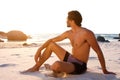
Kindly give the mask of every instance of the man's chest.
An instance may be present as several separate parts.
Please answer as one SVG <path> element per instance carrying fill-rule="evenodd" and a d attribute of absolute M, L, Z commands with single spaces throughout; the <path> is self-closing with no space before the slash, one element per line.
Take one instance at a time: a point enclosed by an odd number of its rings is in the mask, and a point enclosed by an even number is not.
<path fill-rule="evenodd" d="M 68 39 L 69 38 L 72 45 L 73 46 L 79 46 L 85 42 L 85 36 L 82 34 L 73 34 L 69 35 Z"/>

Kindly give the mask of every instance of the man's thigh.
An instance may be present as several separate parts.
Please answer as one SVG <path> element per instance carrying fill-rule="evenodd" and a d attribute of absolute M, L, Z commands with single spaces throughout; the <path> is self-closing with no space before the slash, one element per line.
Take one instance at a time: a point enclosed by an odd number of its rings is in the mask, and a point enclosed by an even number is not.
<path fill-rule="evenodd" d="M 60 61 L 55 61 L 57 62 L 53 63 L 52 67 L 51 65 L 52 70 L 56 71 L 57 72 L 61 72 L 72 73 L 75 69 L 74 65 L 72 63 L 68 62 Z"/>
<path fill-rule="evenodd" d="M 60 46 L 53 42 L 49 45 L 49 46 L 52 51 L 52 53 L 53 51 L 62 62 L 66 53 L 66 50 L 64 49 Z"/>

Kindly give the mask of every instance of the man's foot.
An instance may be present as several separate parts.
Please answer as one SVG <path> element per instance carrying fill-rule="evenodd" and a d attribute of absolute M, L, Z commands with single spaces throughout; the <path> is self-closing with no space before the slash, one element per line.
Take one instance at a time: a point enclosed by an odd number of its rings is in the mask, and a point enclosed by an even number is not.
<path fill-rule="evenodd" d="M 60 77 L 64 78 L 68 76 L 67 75 L 65 72 L 58 72 L 60 73 L 56 72 L 53 71 L 53 72 L 49 74 L 47 74 L 47 76 L 54 77 Z M 52 71 L 51 69 L 51 65 L 47 64 L 44 64 L 45 69 L 48 70 Z"/>
<path fill-rule="evenodd" d="M 50 74 L 46 74 L 46 76 L 59 78 L 64 78 L 68 76 L 68 74 L 64 72 L 61 72 L 59 73 L 54 72 Z"/>
<path fill-rule="evenodd" d="M 21 72 L 19 73 L 23 73 L 32 72 L 39 71 L 39 68 L 33 67 L 29 69 Z"/>
<path fill-rule="evenodd" d="M 45 69 L 47 70 L 51 70 L 51 65 L 47 64 L 44 64 Z"/>

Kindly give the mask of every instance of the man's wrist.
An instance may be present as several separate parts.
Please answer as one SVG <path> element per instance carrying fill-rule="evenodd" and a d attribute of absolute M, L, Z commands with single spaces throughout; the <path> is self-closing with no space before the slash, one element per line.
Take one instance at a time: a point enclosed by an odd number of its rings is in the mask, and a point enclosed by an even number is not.
<path fill-rule="evenodd" d="M 108 71 L 106 70 L 108 69 L 104 68 L 102 69 L 104 73 Z"/>

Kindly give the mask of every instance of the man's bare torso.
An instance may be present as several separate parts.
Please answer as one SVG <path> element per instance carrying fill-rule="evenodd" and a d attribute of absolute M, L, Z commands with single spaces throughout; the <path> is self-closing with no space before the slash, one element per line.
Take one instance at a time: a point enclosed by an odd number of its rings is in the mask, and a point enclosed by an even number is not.
<path fill-rule="evenodd" d="M 77 32 L 75 33 L 70 30 L 69 32 L 68 30 L 68 37 L 71 43 L 72 47 L 72 55 L 79 60 L 84 62 L 87 63 L 89 55 L 90 47 L 90 46 L 87 41 L 86 38 L 85 33 L 86 35 L 86 30 L 89 34 L 89 30 L 88 30 L 84 28 L 81 29 Z"/>

